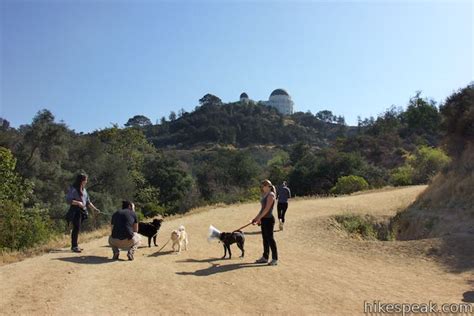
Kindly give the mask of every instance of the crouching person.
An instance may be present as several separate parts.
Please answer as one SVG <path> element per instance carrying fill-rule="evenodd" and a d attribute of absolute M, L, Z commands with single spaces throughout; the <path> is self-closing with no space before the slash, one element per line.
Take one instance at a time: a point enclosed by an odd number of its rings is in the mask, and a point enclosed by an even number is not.
<path fill-rule="evenodd" d="M 115 212 L 112 216 L 111 225 L 112 223 L 112 232 L 109 238 L 109 243 L 113 251 L 113 260 L 118 260 L 120 252 L 120 249 L 128 250 L 127 256 L 129 260 L 134 260 L 134 254 L 140 243 L 140 237 L 138 234 L 138 222 L 134 204 L 129 201 L 122 201 L 122 209 Z"/>

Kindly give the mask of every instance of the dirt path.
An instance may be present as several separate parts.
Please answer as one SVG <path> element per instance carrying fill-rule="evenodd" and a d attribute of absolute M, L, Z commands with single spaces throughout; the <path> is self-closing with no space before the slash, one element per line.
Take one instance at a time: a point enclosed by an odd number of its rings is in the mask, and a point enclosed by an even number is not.
<path fill-rule="evenodd" d="M 111 261 L 111 250 L 107 246 L 107 239 L 103 238 L 81 245 L 85 250 L 80 256 L 66 251 L 49 254 L 0 267 L 0 314 L 60 314 L 64 315 L 85 314 L 261 314 L 363 314 L 364 301 L 378 300 L 388 303 L 419 303 L 433 301 L 440 303 L 461 303 L 464 293 L 472 290 L 473 272 L 451 273 L 443 266 L 423 255 L 412 255 L 408 248 L 418 249 L 418 243 L 360 241 L 346 238 L 328 225 L 328 216 L 346 212 L 367 213 L 378 215 L 392 215 L 399 209 L 409 204 L 425 188 L 421 186 L 370 193 L 347 197 L 291 201 L 287 216 L 287 226 L 283 232 L 276 232 L 276 238 L 280 255 L 280 263 L 277 267 L 259 266 L 252 263 L 261 255 L 261 237 L 256 226 L 246 230 L 246 259 L 239 259 L 237 246 L 232 246 L 234 258 L 220 261 L 223 251 L 221 244 L 206 242 L 207 232 L 210 223 L 225 232 L 234 229 L 251 219 L 259 209 L 256 203 L 217 208 L 164 223 L 158 239 L 160 247 L 166 242 L 172 229 L 184 224 L 190 236 L 190 250 L 179 255 L 171 254 L 169 246 L 159 253 L 156 247 L 139 249 L 133 262 L 127 261 L 123 252 L 121 261 Z"/>

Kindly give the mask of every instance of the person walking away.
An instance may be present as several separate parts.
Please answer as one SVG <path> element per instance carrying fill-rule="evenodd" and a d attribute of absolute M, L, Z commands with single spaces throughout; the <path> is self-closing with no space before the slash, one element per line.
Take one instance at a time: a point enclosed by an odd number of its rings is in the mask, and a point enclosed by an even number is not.
<path fill-rule="evenodd" d="M 282 186 L 278 189 L 277 196 L 278 202 L 277 206 L 277 210 L 279 222 L 279 227 L 280 231 L 282 231 L 284 227 L 285 220 L 285 216 L 288 206 L 288 201 L 291 196 L 291 192 L 287 185 L 287 181 L 283 181 Z"/>

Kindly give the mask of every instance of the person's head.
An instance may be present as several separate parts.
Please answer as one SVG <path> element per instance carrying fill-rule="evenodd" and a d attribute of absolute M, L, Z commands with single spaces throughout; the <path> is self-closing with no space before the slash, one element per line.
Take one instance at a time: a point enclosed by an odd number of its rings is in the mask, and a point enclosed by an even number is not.
<path fill-rule="evenodd" d="M 123 201 L 122 202 L 122 209 L 129 209 L 134 211 L 135 209 L 134 203 L 130 202 L 132 201 L 125 200 Z"/>
<path fill-rule="evenodd" d="M 86 184 L 88 179 L 88 176 L 84 173 L 79 173 L 78 175 L 77 173 L 75 180 L 73 184 L 73 187 L 77 189 L 78 191 L 82 191 Z"/>
<path fill-rule="evenodd" d="M 287 182 L 285 181 L 283 181 L 282 186 L 287 186 Z"/>
<path fill-rule="evenodd" d="M 266 179 L 261 182 L 261 188 L 262 192 L 267 193 L 271 191 L 271 192 L 275 192 L 275 188 L 271 182 L 270 180 Z"/>

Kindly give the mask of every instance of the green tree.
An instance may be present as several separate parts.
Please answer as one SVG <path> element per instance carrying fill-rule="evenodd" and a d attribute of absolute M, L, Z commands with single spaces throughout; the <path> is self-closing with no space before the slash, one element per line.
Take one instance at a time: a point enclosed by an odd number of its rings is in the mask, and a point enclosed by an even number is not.
<path fill-rule="evenodd" d="M 291 147 L 290 154 L 290 161 L 293 165 L 297 163 L 307 154 L 309 153 L 310 149 L 309 145 L 306 144 L 302 142 L 297 143 Z"/>
<path fill-rule="evenodd" d="M 177 118 L 176 113 L 173 111 L 171 111 L 169 115 L 169 120 L 171 121 L 175 121 Z"/>
<path fill-rule="evenodd" d="M 205 95 L 199 100 L 200 105 L 203 106 L 216 105 L 220 105 L 222 104 L 222 100 L 218 97 L 212 94 L 209 94 L 209 93 Z"/>
<path fill-rule="evenodd" d="M 415 96 L 410 99 L 408 106 L 405 112 L 401 114 L 401 118 L 406 127 L 402 134 L 403 135 L 409 136 L 414 134 L 422 136 L 427 140 L 429 145 L 436 145 L 436 141 L 439 136 L 441 117 L 435 102 L 432 100 L 428 100 L 420 97 L 421 92 L 417 92 Z"/>
<path fill-rule="evenodd" d="M 0 204 L 6 201 L 14 202 L 20 204 L 26 201 L 31 189 L 30 185 L 27 184 L 15 170 L 16 166 L 16 160 L 10 150 L 0 146 L 0 178 L 2 179 L 0 182 Z"/>
<path fill-rule="evenodd" d="M 24 181 L 21 177 L 15 170 L 16 160 L 10 151 L 6 148 L 0 147 L 0 177 L 2 180 L 0 183 L 0 250 L 4 249 L 17 250 L 29 247 L 45 241 L 49 239 L 51 235 L 47 212 L 36 207 L 24 209 L 23 204 L 27 199 L 30 194 L 30 185 Z"/>
<path fill-rule="evenodd" d="M 192 186 L 192 178 L 181 168 L 176 160 L 162 155 L 154 155 L 149 157 L 148 156 L 145 163 L 143 172 L 148 183 L 159 190 L 160 204 L 168 208 L 169 212 L 183 211 L 180 203 L 189 192 Z"/>
<path fill-rule="evenodd" d="M 471 84 L 448 97 L 445 103 L 441 106 L 442 122 L 442 127 L 445 134 L 445 138 L 444 142 L 446 145 L 450 154 L 457 158 L 464 150 L 468 143 L 474 143 L 474 83 Z"/>
<path fill-rule="evenodd" d="M 140 127 L 152 125 L 152 124 L 151 120 L 147 117 L 142 115 L 135 115 L 135 116 L 129 119 L 128 120 L 125 124 L 126 127 Z"/>
<path fill-rule="evenodd" d="M 337 121 L 337 117 L 333 115 L 333 114 L 331 111 L 327 110 L 323 110 L 316 113 L 315 117 L 320 120 L 325 122 L 330 123 Z"/>
<path fill-rule="evenodd" d="M 18 163 L 17 168 L 22 177 L 30 180 L 34 185 L 34 194 L 32 195 L 31 204 L 37 203 L 55 208 L 62 208 L 64 197 L 64 189 L 68 181 L 71 177 L 71 173 L 63 167 L 70 161 L 69 154 L 69 150 L 74 144 L 74 134 L 62 123 L 56 123 L 54 116 L 49 110 L 43 110 L 38 112 L 32 121 L 32 125 L 25 125 L 20 128 L 20 131 L 23 136 L 21 141 L 18 145 L 15 154 L 18 159 Z"/>

